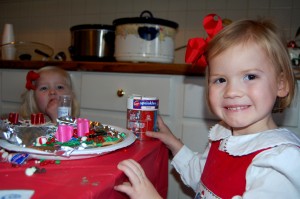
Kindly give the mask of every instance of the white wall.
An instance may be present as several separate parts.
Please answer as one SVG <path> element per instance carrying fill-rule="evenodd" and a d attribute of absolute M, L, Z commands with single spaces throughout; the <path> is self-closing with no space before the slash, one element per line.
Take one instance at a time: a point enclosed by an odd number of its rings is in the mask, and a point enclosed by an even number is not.
<path fill-rule="evenodd" d="M 54 48 L 55 52 L 64 51 L 69 57 L 68 48 L 71 44 L 70 37 L 70 27 L 76 25 L 89 23 L 104 24 L 111 24 L 114 19 L 126 17 L 138 17 L 143 10 L 150 10 L 156 18 L 167 19 L 179 23 L 179 29 L 176 39 L 176 47 L 182 46 L 187 43 L 188 38 L 202 36 L 206 36 L 202 27 L 202 20 L 205 15 L 211 13 L 216 13 L 223 18 L 228 18 L 234 20 L 245 18 L 256 18 L 259 16 L 264 16 L 273 19 L 285 32 L 288 39 L 293 39 L 297 30 L 300 25 L 300 0 L 0 0 L 0 34 L 1 34 L 5 23 L 13 23 L 17 41 L 34 41 L 44 43 Z M 175 52 L 175 63 L 184 63 L 184 57 L 185 49 Z"/>

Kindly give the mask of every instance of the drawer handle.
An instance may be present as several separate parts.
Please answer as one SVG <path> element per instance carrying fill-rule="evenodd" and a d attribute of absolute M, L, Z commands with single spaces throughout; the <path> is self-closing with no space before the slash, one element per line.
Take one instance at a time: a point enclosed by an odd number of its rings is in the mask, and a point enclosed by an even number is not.
<path fill-rule="evenodd" d="M 123 97 L 125 95 L 125 91 L 122 90 L 124 89 L 118 89 L 117 92 L 117 96 L 119 97 Z"/>

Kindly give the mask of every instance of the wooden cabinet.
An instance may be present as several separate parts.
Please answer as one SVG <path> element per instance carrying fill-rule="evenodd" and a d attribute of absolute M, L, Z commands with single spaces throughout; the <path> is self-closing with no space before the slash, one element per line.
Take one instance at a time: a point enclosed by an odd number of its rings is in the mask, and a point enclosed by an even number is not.
<path fill-rule="evenodd" d="M 195 151 L 203 152 L 208 142 L 208 129 L 219 120 L 211 114 L 206 103 L 205 94 L 205 78 L 202 76 L 192 76 L 164 74 L 121 73 L 112 72 L 69 71 L 71 75 L 76 95 L 81 105 L 81 117 L 89 118 L 91 120 L 126 128 L 127 96 L 134 94 L 138 94 L 146 96 L 154 96 L 160 99 L 159 112 L 166 123 L 177 137 L 183 140 L 185 144 Z M 25 81 L 26 75 L 29 69 L 0 69 L 0 114 L 17 111 L 20 103 L 20 95 L 25 89 Z M 297 133 L 300 133 L 299 120 L 299 94 L 292 106 L 283 114 L 276 114 L 275 117 L 279 124 L 288 128 Z M 182 184 L 179 176 L 170 166 L 168 199 L 185 199 L 192 198 L 193 192 Z M 125 94 L 121 96 L 116 95 L 119 89 L 123 90 Z"/>
<path fill-rule="evenodd" d="M 11 112 L 17 112 L 21 101 L 20 95 L 25 91 L 25 86 L 26 72 L 28 71 L 18 70 L 1 70 L 1 98 L 0 111 L 1 115 L 4 114 Z"/>

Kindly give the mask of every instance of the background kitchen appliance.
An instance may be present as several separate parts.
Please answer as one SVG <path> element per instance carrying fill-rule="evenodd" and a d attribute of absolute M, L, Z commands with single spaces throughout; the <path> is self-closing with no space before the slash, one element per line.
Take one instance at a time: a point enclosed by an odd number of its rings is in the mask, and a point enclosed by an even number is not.
<path fill-rule="evenodd" d="M 71 34 L 71 45 L 69 48 L 70 55 L 72 60 L 77 61 L 115 61 L 114 56 L 115 29 L 115 27 L 111 25 L 93 24 L 83 24 L 81 25 L 77 25 L 70 28 Z"/>
<path fill-rule="evenodd" d="M 140 17 L 126 18 L 122 18 L 114 20 L 112 24 L 116 26 L 115 51 L 114 55 L 117 61 L 145 62 L 173 63 L 174 57 L 174 45 L 175 35 L 178 27 L 177 23 L 167 20 L 156 18 L 155 19 L 150 11 L 144 10 L 140 15 Z"/>

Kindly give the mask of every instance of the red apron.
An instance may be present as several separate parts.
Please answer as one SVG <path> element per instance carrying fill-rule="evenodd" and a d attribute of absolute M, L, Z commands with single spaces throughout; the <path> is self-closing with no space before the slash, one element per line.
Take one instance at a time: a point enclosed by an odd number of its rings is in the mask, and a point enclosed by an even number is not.
<path fill-rule="evenodd" d="M 246 185 L 246 171 L 255 156 L 259 153 L 265 150 L 265 149 L 254 152 L 253 153 L 241 156 L 234 156 L 227 153 L 219 150 L 220 141 L 213 141 L 208 156 L 201 179 L 201 191 L 200 196 L 211 195 L 217 198 L 222 198 L 226 199 L 238 195 L 242 196 L 245 191 Z"/>

